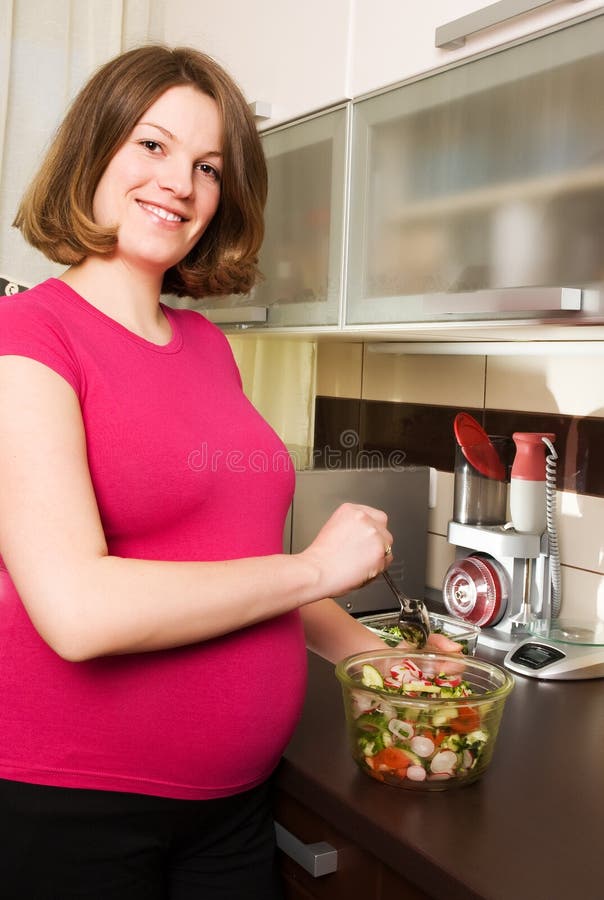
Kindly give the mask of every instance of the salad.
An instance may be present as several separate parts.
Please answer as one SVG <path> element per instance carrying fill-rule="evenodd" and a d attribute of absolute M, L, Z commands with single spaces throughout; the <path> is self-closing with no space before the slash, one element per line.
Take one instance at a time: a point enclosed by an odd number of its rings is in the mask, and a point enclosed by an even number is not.
<path fill-rule="evenodd" d="M 412 639 L 398 624 L 388 625 L 380 626 L 380 630 L 390 637 L 385 637 L 384 640 L 387 646 L 395 647 L 403 640 L 413 643 Z M 468 655 L 468 643 L 467 639 L 458 639 L 454 634 L 447 634 L 445 629 L 437 625 L 432 625 L 431 630 L 432 634 L 443 634 L 455 641 L 460 645 L 462 654 Z"/>
<path fill-rule="evenodd" d="M 470 685 L 457 674 L 438 673 L 430 676 L 425 674 L 412 659 L 404 658 L 392 667 L 384 678 L 374 666 L 367 664 L 362 667 L 361 685 L 392 695 L 393 701 L 353 690 L 351 703 L 354 755 L 361 767 L 375 779 L 394 784 L 455 779 L 467 779 L 476 776 L 481 758 L 489 741 L 489 735 L 476 704 L 464 704 L 463 699 L 474 695 Z M 438 703 L 406 706 L 400 699 L 407 697 L 439 701 L 458 697 L 462 702 L 454 704 Z M 490 704 L 480 704 L 485 713 Z"/>

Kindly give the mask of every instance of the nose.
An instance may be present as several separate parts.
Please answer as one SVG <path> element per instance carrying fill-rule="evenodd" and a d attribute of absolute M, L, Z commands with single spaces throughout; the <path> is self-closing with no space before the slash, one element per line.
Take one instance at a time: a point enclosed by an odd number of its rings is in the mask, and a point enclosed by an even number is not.
<path fill-rule="evenodd" d="M 158 177 L 158 183 L 161 189 L 168 191 L 178 197 L 185 198 L 191 195 L 193 188 L 193 171 L 189 161 L 176 156 L 173 156 L 165 160 Z"/>

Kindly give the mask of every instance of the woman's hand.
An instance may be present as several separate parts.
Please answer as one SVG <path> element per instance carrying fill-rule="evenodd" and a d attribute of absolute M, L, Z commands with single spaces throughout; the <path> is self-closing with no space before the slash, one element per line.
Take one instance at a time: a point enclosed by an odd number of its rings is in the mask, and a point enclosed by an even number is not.
<path fill-rule="evenodd" d="M 321 596 L 338 597 L 371 581 L 391 563 L 393 538 L 387 527 L 387 516 L 384 512 L 365 505 L 345 503 L 336 510 L 322 528 L 310 546 L 298 555 L 316 568 Z"/>
<path fill-rule="evenodd" d="M 454 641 L 442 634 L 432 633 L 428 638 L 425 649 L 437 652 L 442 652 L 451 653 L 462 652 L 462 645 Z"/>

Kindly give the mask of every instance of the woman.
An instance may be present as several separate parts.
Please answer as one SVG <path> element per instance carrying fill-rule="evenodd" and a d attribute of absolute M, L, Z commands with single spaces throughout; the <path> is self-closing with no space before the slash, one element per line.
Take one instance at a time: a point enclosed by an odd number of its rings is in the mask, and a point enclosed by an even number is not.
<path fill-rule="evenodd" d="M 148 46 L 127 52 L 100 69 L 76 98 L 15 218 L 26 239 L 53 260 L 68 266 L 64 274 L 0 304 L 0 818 L 5 827 L 0 875 L 4 898 L 268 898 L 279 895 L 273 872 L 274 840 L 266 786 L 299 716 L 305 683 L 305 644 L 332 660 L 380 644 L 330 599 L 365 583 L 390 563 L 392 538 L 382 511 L 348 504 L 336 511 L 307 549 L 291 557 L 280 552 L 283 526 L 295 479 L 279 439 L 246 400 L 224 335 L 195 312 L 163 307 L 161 291 L 196 297 L 248 291 L 255 281 L 267 174 L 253 120 L 239 90 L 216 62 L 193 50 Z M 267 465 L 248 464 L 260 452 Z M 211 465 L 198 465 L 200 448 Z"/>

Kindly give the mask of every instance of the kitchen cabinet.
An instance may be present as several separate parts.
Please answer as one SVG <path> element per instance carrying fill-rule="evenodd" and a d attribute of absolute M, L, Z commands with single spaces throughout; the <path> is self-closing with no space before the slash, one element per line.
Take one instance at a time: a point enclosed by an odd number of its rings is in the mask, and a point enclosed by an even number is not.
<path fill-rule="evenodd" d="M 279 865 L 284 884 L 285 900 L 332 900 L 339 897 L 349 900 L 390 900 L 393 896 L 401 900 L 428 900 L 428 895 L 335 829 L 316 813 L 298 802 L 290 795 L 281 790 L 276 793 L 274 812 L 276 820 L 292 834 L 308 843 L 326 842 L 337 851 L 337 871 L 314 877 L 284 852 L 279 851 Z"/>
<path fill-rule="evenodd" d="M 460 59 L 527 35 L 597 7 L 597 0 L 554 0 L 497 25 L 472 34 L 462 47 L 441 49 L 434 46 L 437 27 L 485 7 L 530 5 L 522 0 L 494 4 L 481 0 L 433 0 L 424 4 L 391 0 L 329 0 L 308 0 L 303 4 L 289 0 L 255 0 L 254 4 L 236 0 L 223 0 L 204 15 L 197 0 L 150 0 L 153 36 L 172 44 L 185 44 L 199 47 L 222 62 L 239 83 L 250 102 L 261 101 L 270 105 L 269 116 L 258 124 L 263 129 L 281 124 Z"/>
<path fill-rule="evenodd" d="M 601 236 L 604 230 L 604 110 L 599 86 L 604 77 L 604 12 L 581 17 L 568 26 L 432 71 L 398 85 L 262 132 L 269 171 L 269 193 L 260 268 L 266 278 L 248 295 L 185 304 L 201 310 L 221 326 L 259 331 L 354 334 L 413 334 L 413 325 L 425 328 L 457 320 L 471 339 L 489 339 L 496 321 L 514 325 L 510 339 L 532 339 L 530 321 L 538 322 L 559 340 L 561 325 L 596 324 L 603 320 Z M 448 11 L 449 16 L 476 8 L 476 4 L 455 2 Z M 591 3 L 564 3 L 564 16 Z M 425 13 L 416 12 L 408 32 L 414 34 Z M 364 4 L 355 4 L 355 15 L 361 16 Z"/>
<path fill-rule="evenodd" d="M 354 3 L 351 35 L 351 53 L 350 96 L 355 98 L 459 61 L 464 58 L 487 52 L 508 43 L 526 38 L 538 32 L 601 8 L 601 0 L 587 0 L 541 3 L 528 0 L 506 0 L 494 3 L 483 0 L 437 0 L 422 4 L 402 3 L 398 0 L 374 0 L 373 3 Z M 479 24 L 485 21 L 487 10 L 491 19 L 500 19 L 499 23 L 475 30 L 474 22 L 466 23 L 467 38 L 455 46 L 436 47 L 436 38 L 442 34 L 443 27 L 462 18 L 479 14 Z"/>
<path fill-rule="evenodd" d="M 497 318 L 552 315 L 576 307 L 577 289 L 600 283 L 604 277 L 601 244 L 604 227 L 604 108 L 600 86 L 604 78 L 604 15 L 591 19 L 355 102 L 354 111 L 346 324 L 399 323 L 452 318 Z M 521 301 L 511 289 L 522 289 Z"/>
<path fill-rule="evenodd" d="M 265 218 L 265 236 L 259 257 L 259 269 L 265 276 L 246 297 L 205 299 L 196 305 L 185 299 L 186 305 L 199 308 L 215 322 L 226 325 L 307 326 L 338 325 L 343 289 L 343 278 L 347 143 L 349 107 L 343 106 L 264 134 L 262 139 L 267 160 L 269 187 Z"/>
<path fill-rule="evenodd" d="M 306 0 L 302 3 L 279 0 L 254 0 L 253 4 L 238 0 L 222 0 L 205 9 L 195 0 L 154 0 L 165 5 L 164 20 L 164 40 L 173 45 L 184 43 L 204 50 L 224 65 L 237 81 L 249 102 L 261 101 L 269 105 L 268 117 L 258 122 L 263 130 L 337 104 L 347 98 L 347 85 L 351 0 Z"/>

